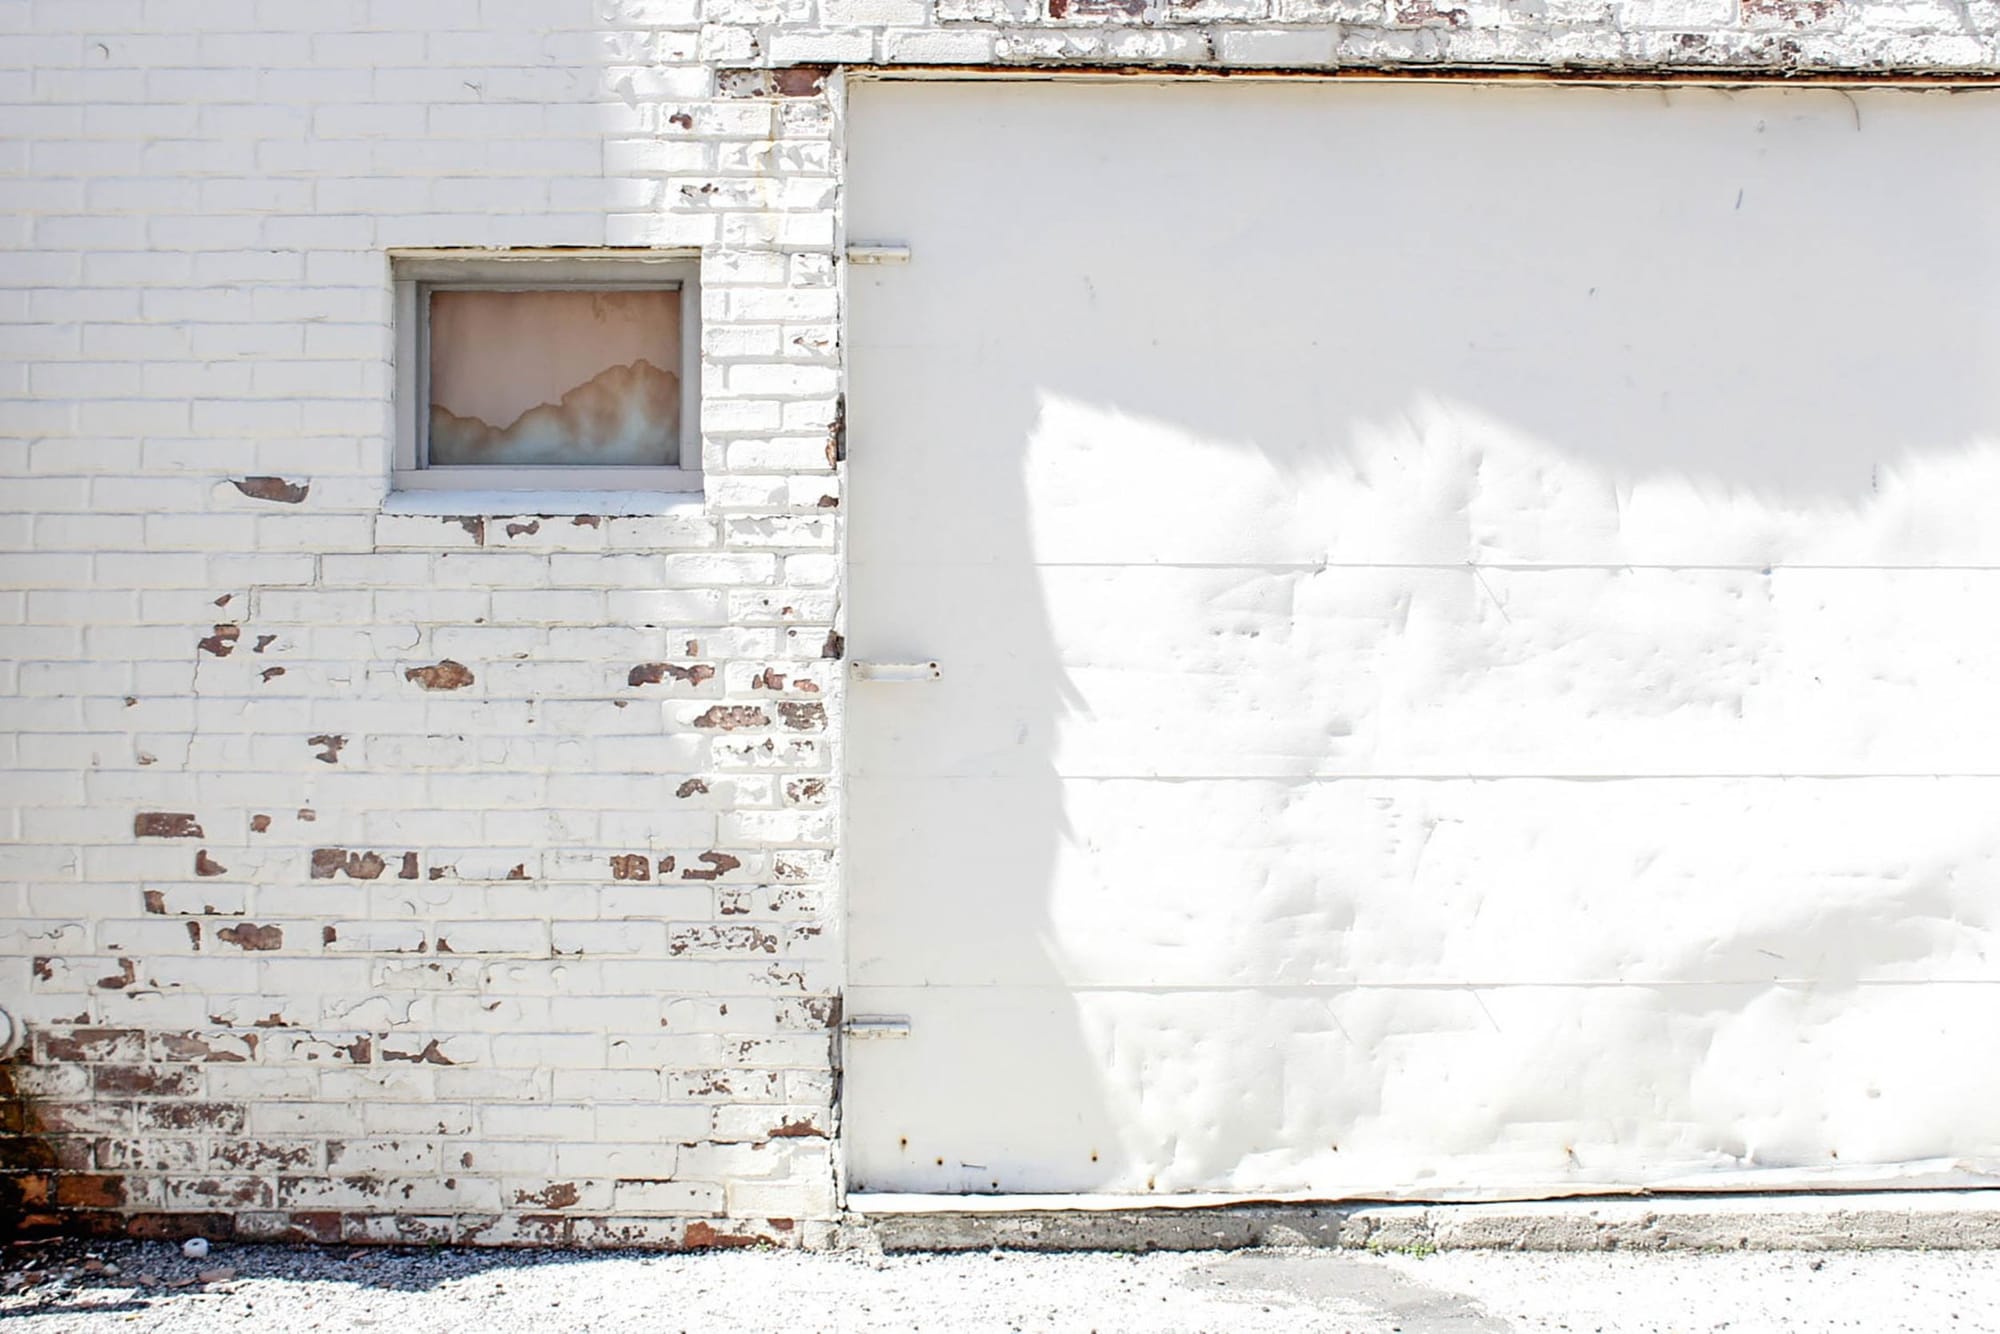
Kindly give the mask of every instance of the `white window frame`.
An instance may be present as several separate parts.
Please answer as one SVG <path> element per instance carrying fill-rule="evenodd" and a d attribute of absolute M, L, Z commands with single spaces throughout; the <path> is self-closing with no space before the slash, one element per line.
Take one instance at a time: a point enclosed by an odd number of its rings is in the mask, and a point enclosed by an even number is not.
<path fill-rule="evenodd" d="M 502 491 L 701 491 L 701 304 L 698 257 L 687 253 L 590 252 L 520 253 L 426 251 L 393 254 L 396 410 L 392 485 L 395 490 Z M 681 417 L 678 465 L 661 467 L 554 464 L 518 466 L 428 465 L 427 457 L 429 410 L 429 293 L 434 290 L 531 291 L 564 290 L 656 290 L 677 289 L 681 294 Z"/>

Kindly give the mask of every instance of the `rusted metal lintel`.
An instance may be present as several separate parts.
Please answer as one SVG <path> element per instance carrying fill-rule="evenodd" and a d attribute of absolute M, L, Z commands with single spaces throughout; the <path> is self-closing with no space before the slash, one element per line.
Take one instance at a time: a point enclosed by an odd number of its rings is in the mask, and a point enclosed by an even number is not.
<path fill-rule="evenodd" d="M 1319 69 L 1220 66 L 1201 64 L 1106 64 L 1065 65 L 853 65 L 841 67 L 848 79 L 1064 81 L 1089 78 L 1224 79 L 1332 82 L 1430 82 L 1634 86 L 1682 85 L 1715 87 L 1808 86 L 1856 88 L 1911 88 L 1970 91 L 2000 87 L 2000 70 L 1838 70 L 1754 67 L 1689 68 L 1670 66 L 1596 67 L 1416 65 L 1344 66 Z"/>

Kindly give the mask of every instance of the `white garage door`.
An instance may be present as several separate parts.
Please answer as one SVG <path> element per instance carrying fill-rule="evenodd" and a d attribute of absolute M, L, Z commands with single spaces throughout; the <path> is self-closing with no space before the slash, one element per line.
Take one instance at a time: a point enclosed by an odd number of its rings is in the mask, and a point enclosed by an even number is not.
<path fill-rule="evenodd" d="M 2000 102 L 1981 94 L 1107 82 L 862 84 L 851 93 L 849 239 L 908 243 L 911 263 L 851 269 L 851 659 L 940 662 L 939 680 L 850 687 L 850 1016 L 907 1016 L 908 1039 L 847 1043 L 844 1103 L 852 1187 L 868 1191 L 1450 1195 L 1973 1178 L 2000 1153 L 2000 938 Z"/>

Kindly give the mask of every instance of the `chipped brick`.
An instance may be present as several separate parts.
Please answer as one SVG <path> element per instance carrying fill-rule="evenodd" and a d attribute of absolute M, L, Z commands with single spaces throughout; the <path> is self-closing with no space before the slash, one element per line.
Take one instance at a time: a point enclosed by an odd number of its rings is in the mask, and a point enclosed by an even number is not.
<path fill-rule="evenodd" d="M 218 939 L 247 951 L 267 951 L 282 948 L 284 939 L 282 929 L 275 925 L 260 925 L 243 922 L 232 928 L 223 928 L 216 933 Z"/>
<path fill-rule="evenodd" d="M 433 665 L 406 669 L 404 675 L 406 680 L 417 684 L 427 691 L 442 691 L 457 690 L 474 683 L 476 679 L 473 673 L 463 664 L 451 659 L 445 659 Z"/>
<path fill-rule="evenodd" d="M 787 700 L 778 702 L 777 707 L 784 726 L 790 730 L 805 731 L 823 730 L 826 723 L 825 705 L 821 703 Z"/>
<path fill-rule="evenodd" d="M 385 1046 L 380 1057 L 384 1062 L 397 1061 L 444 1066 L 456 1064 L 442 1053 L 439 1040 L 430 1038 L 422 1048 L 416 1051 L 400 1051 L 392 1050 Z"/>
<path fill-rule="evenodd" d="M 306 499 L 310 488 L 310 483 L 294 483 L 275 476 L 254 476 L 241 479 L 232 479 L 232 483 L 240 493 L 250 498 L 284 504 L 298 504 Z"/>
<path fill-rule="evenodd" d="M 372 851 L 357 853 L 336 847 L 312 849 L 310 877 L 314 879 L 331 879 L 339 875 L 358 880 L 373 880 L 379 878 L 387 868 L 387 863 L 380 855 Z"/>
<path fill-rule="evenodd" d="M 682 871 L 683 880 L 712 881 L 742 866 L 741 859 L 726 853 L 710 851 L 699 854 L 698 860 L 709 864 L 707 869 L 688 868 Z"/>
<path fill-rule="evenodd" d="M 714 705 L 694 719 L 694 725 L 701 728 L 729 731 L 758 727 L 768 727 L 771 721 L 761 708 L 754 706 L 732 705 Z"/>
<path fill-rule="evenodd" d="M 188 813 L 156 812 L 141 812 L 134 817 L 134 832 L 137 837 L 172 838 L 205 838 L 203 830 L 195 815 Z"/>
<path fill-rule="evenodd" d="M 717 675 L 712 665 L 697 663 L 685 667 L 667 663 L 647 663 L 634 666 L 628 674 L 628 684 L 634 687 L 659 683 L 667 679 L 697 686 Z"/>

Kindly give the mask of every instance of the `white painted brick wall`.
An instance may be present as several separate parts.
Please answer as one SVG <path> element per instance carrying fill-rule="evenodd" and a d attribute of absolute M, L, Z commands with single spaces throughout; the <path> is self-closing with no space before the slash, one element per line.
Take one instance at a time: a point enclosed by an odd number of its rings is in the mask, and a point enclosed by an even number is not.
<path fill-rule="evenodd" d="M 1312 67 L 1392 64 L 1962 71 L 1994 68 L 2000 4 L 1797 0 L 1561 0 L 1544 6 L 1315 0 L 333 0 L 0 0 L 0 365 L 0 625 L 0 888 L 8 913 L 0 991 L 33 1038 L 11 1075 L 38 1153 L 5 1186 L 29 1212 L 161 1232 L 231 1225 L 244 1235 L 663 1245 L 819 1239 L 836 1212 L 831 1034 L 840 983 L 836 881 L 840 489 L 828 448 L 840 388 L 837 111 L 817 72 L 757 65 L 1139 63 Z M 389 454 L 391 248 L 471 246 L 696 246 L 702 250 L 706 496 L 662 516 L 439 516 L 383 512 Z M 409 673 L 450 660 L 472 674 L 465 686 L 428 691 Z M 245 478 L 281 478 L 307 489 L 297 504 L 245 495 Z"/>

